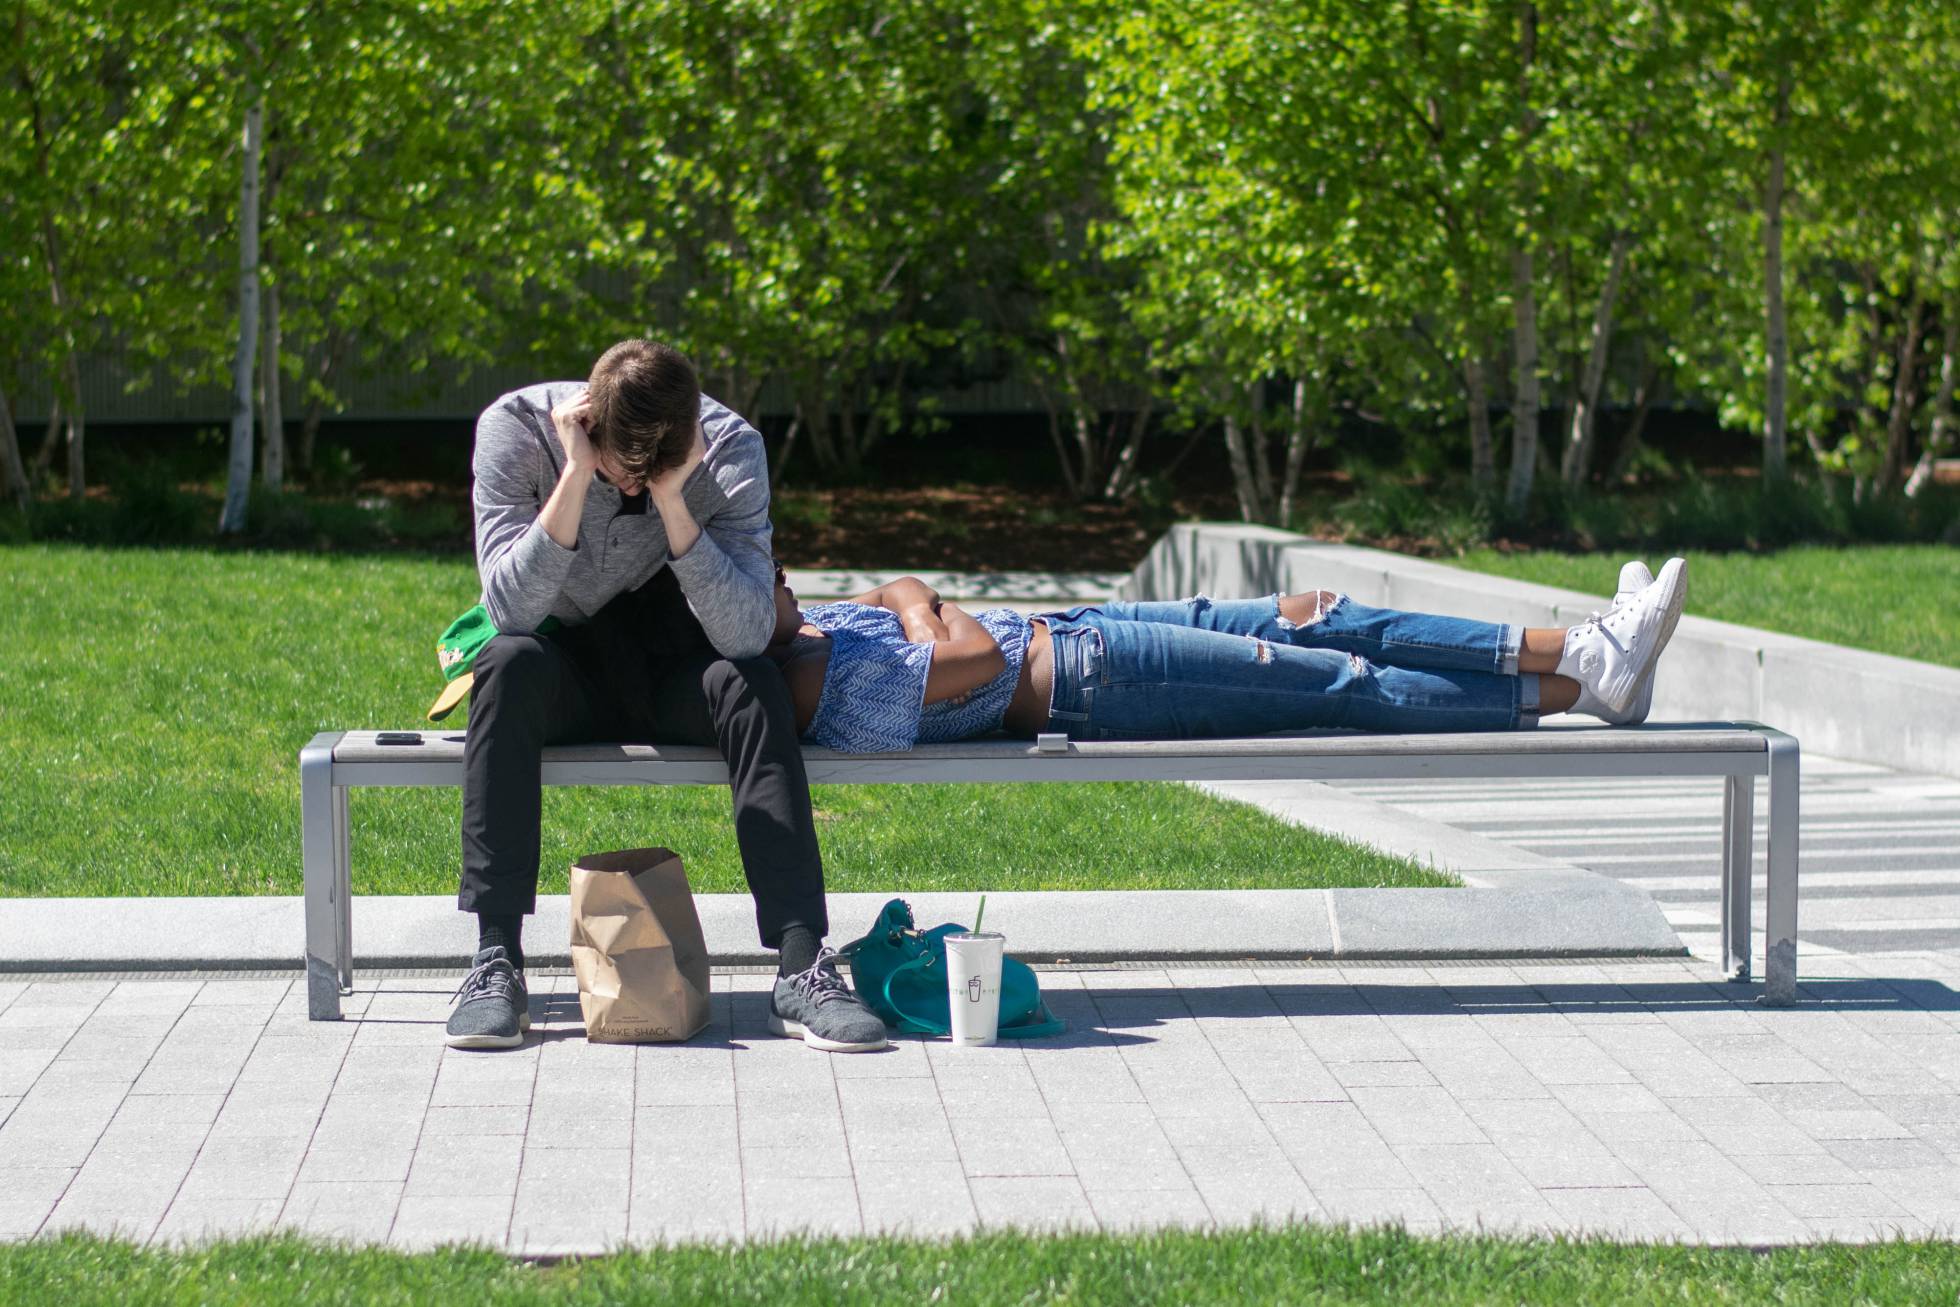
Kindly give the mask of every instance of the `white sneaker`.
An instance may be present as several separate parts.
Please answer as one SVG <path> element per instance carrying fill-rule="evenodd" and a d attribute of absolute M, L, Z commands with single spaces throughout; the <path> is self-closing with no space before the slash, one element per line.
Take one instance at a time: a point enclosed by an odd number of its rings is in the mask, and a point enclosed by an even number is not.
<path fill-rule="evenodd" d="M 1574 679 L 1615 717 L 1631 713 L 1643 680 L 1647 679 L 1678 622 L 1686 594 L 1686 561 L 1675 557 L 1664 565 L 1658 577 L 1623 605 L 1568 631 L 1557 673 Z"/>
<path fill-rule="evenodd" d="M 1612 713 L 1582 682 L 1578 697 L 1570 712 L 1592 715 L 1611 725 L 1631 725 L 1644 723 L 1650 712 L 1657 669 L 1650 669 L 1631 707 L 1623 713 Z M 1619 574 L 1618 587 L 1608 611 L 1625 606 L 1641 591 L 1653 582 L 1653 575 L 1642 560 L 1633 560 L 1623 565 Z M 1594 612 L 1592 620 L 1599 620 L 1602 614 Z"/>

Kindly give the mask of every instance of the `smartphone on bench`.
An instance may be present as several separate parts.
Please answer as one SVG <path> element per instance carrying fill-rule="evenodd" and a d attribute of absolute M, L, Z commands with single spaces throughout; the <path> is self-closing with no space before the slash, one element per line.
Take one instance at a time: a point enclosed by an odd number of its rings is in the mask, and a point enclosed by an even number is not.
<path fill-rule="evenodd" d="M 376 743 L 380 745 L 419 745 L 422 741 L 422 737 L 419 732 L 382 731 L 376 735 Z"/>

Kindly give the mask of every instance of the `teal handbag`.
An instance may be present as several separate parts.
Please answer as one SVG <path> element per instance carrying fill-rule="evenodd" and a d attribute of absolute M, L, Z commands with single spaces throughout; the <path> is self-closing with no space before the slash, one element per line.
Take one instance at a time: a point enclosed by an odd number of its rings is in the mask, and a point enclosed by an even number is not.
<path fill-rule="evenodd" d="M 839 951 L 850 960 L 855 989 L 860 999 L 887 1023 L 901 1031 L 936 1036 L 950 1033 L 950 1004 L 946 976 L 944 936 L 966 932 L 966 926 L 950 923 L 922 932 L 916 928 L 908 903 L 894 898 L 884 906 L 871 930 Z M 1003 1038 L 1041 1038 L 1064 1033 L 1067 1023 L 1050 1015 L 1040 996 L 1038 980 L 1030 967 L 1012 958 L 1003 958 L 999 1036 Z"/>

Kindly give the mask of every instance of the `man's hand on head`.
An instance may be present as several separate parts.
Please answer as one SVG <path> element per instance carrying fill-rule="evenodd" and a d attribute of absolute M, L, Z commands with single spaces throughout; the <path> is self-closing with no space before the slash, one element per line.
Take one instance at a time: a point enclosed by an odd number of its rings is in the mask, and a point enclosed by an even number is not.
<path fill-rule="evenodd" d="M 581 389 L 564 399 L 552 409 L 551 416 L 554 428 L 564 449 L 568 465 L 589 471 L 597 469 L 597 457 L 587 429 L 591 419 L 591 404 L 589 391 Z"/>
<path fill-rule="evenodd" d="M 684 485 L 691 472 L 705 460 L 705 438 L 701 427 L 697 424 L 692 434 L 687 454 L 679 464 L 661 472 L 647 481 L 647 489 L 655 500 L 679 501 Z"/>

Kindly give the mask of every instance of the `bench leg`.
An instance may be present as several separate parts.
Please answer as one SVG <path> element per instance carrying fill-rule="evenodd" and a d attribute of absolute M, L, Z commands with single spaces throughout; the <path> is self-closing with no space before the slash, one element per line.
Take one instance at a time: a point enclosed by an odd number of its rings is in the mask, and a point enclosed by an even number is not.
<path fill-rule="evenodd" d="M 1796 1001 L 1797 967 L 1800 756 L 1796 739 L 1775 731 L 1767 734 L 1769 749 L 1769 784 L 1767 858 L 1768 893 L 1766 931 L 1766 985 L 1760 1001 L 1769 1006 L 1789 1006 Z"/>
<path fill-rule="evenodd" d="M 330 736 L 326 741 L 318 739 L 301 751 L 302 847 L 305 931 L 305 963 L 309 1017 L 314 1020 L 338 1020 L 342 1016 L 340 999 L 341 909 L 338 899 L 344 898 L 339 877 L 345 796 L 332 785 L 332 745 Z"/>
<path fill-rule="evenodd" d="M 340 990 L 344 993 L 352 991 L 351 898 L 351 845 L 348 826 L 348 806 L 349 792 L 346 787 L 334 787 L 333 804 L 335 824 L 335 869 L 336 901 L 338 909 L 336 963 Z"/>
<path fill-rule="evenodd" d="M 1754 777 L 1732 776 L 1725 779 L 1723 822 L 1723 869 L 1721 927 L 1723 972 L 1729 981 L 1744 982 L 1750 979 L 1753 916 L 1752 899 Z"/>

